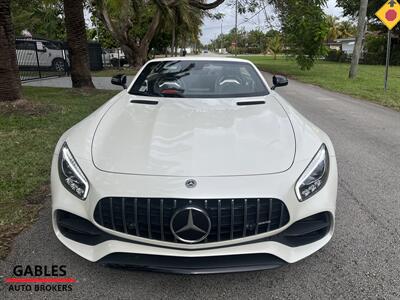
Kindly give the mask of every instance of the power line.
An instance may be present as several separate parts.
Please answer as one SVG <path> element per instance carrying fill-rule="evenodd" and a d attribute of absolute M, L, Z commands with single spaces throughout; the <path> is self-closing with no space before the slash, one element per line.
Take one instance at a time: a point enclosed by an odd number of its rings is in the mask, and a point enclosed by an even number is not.
<path fill-rule="evenodd" d="M 217 25 L 215 26 L 211 26 L 201 28 L 204 30 L 213 29 L 220 29 L 221 25 Z M 235 24 L 223 24 L 223 28 L 227 28 L 228 27 L 230 28 L 235 26 Z"/>
<path fill-rule="evenodd" d="M 237 25 L 239 26 L 243 24 L 248 22 L 256 16 L 260 14 L 263 10 L 265 8 L 261 8 L 260 10 L 249 18 L 246 18 L 244 21 Z"/>
<path fill-rule="evenodd" d="M 245 18 L 245 20 L 239 23 L 238 26 L 242 25 L 243 24 L 247 23 L 255 17 L 259 15 L 264 9 L 265 11 L 265 4 L 260 10 L 253 15 L 248 18 Z M 215 25 L 217 26 L 209 26 L 201 28 L 204 30 L 213 29 L 219 29 L 220 27 L 220 25 Z M 223 26 L 224 28 L 228 27 L 232 27 L 236 25 L 234 24 L 224 24 Z"/>

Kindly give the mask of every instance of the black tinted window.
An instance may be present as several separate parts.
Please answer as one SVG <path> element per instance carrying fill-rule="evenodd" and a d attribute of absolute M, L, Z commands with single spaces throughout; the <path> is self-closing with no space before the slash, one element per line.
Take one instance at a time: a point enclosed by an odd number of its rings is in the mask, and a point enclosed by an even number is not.
<path fill-rule="evenodd" d="M 46 48 L 55 50 L 59 50 L 60 48 L 54 44 L 50 42 L 43 42 L 43 44 L 44 44 Z"/>
<path fill-rule="evenodd" d="M 35 44 L 33 42 L 27 41 L 16 41 L 16 49 L 19 50 L 35 50 Z"/>
<path fill-rule="evenodd" d="M 268 91 L 262 80 L 252 65 L 243 62 L 221 61 L 197 61 L 183 60 L 181 61 L 169 61 L 153 62 L 149 63 L 136 80 L 130 92 L 132 94 L 139 95 L 165 97 L 202 98 L 245 97 L 268 95 Z"/>

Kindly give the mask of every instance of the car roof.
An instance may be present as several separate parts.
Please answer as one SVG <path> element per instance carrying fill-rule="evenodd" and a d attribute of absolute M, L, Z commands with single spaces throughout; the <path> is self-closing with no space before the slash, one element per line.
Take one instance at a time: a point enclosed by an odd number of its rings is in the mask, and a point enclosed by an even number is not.
<path fill-rule="evenodd" d="M 39 39 L 27 38 L 16 38 L 16 41 L 20 41 L 35 42 L 49 42 L 51 41 Z"/>
<path fill-rule="evenodd" d="M 150 60 L 149 62 L 168 61 L 219 61 L 234 62 L 251 63 L 250 61 L 243 59 L 235 58 L 231 57 L 205 56 L 187 56 L 183 57 L 170 57 L 158 58 Z"/>

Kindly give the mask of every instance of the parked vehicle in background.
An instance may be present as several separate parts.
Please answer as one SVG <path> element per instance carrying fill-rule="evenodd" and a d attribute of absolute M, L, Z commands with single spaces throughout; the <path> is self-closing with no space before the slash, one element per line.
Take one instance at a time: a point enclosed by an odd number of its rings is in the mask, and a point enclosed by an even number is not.
<path fill-rule="evenodd" d="M 50 41 L 33 39 L 16 39 L 16 51 L 18 63 L 20 69 L 26 69 L 30 67 L 38 67 L 41 69 L 47 69 L 59 72 L 64 72 L 68 69 L 69 61 L 65 50 L 62 49 L 58 46 Z"/>
<path fill-rule="evenodd" d="M 108 66 L 117 67 L 121 67 L 128 63 L 128 62 L 125 55 L 121 49 L 117 48 L 118 49 L 103 49 L 102 55 L 103 61 L 103 65 Z"/>

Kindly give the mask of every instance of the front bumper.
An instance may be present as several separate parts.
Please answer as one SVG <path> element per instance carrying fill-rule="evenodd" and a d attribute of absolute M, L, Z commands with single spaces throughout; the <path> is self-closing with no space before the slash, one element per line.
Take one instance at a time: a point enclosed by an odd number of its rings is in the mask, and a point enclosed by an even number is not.
<path fill-rule="evenodd" d="M 75 197 L 64 188 L 59 179 L 57 168 L 57 156 L 53 161 L 51 178 L 53 225 L 56 236 L 65 246 L 89 261 L 111 264 L 116 264 L 154 270 L 182 273 L 209 273 L 256 270 L 277 267 L 287 263 L 294 263 L 312 254 L 327 244 L 333 235 L 337 187 L 337 170 L 335 158 L 331 158 L 331 165 L 329 178 L 324 188 L 313 197 L 302 203 L 298 201 L 292 187 L 288 189 L 282 182 L 295 182 L 303 167 L 293 166 L 291 170 L 282 174 L 235 177 L 196 178 L 199 186 L 194 189 L 188 189 L 184 186 L 185 178 L 175 177 L 125 175 L 104 173 L 94 168 L 91 161 L 79 160 L 79 164 L 91 182 L 91 190 L 87 199 L 83 201 Z M 133 196 L 141 197 L 180 197 L 190 199 L 253 197 L 264 195 L 283 200 L 288 209 L 290 217 L 289 223 L 280 229 L 263 234 L 228 241 L 190 245 L 165 242 L 141 238 L 118 232 L 102 227 L 94 221 L 94 212 L 97 202 L 105 196 Z M 284 232 L 297 221 L 322 212 L 328 213 L 330 217 L 330 228 L 321 239 L 299 246 L 294 246 L 272 238 Z M 99 230 L 111 237 L 93 245 L 76 241 L 62 233 L 57 223 L 57 211 L 65 211 L 89 221 Z"/>

